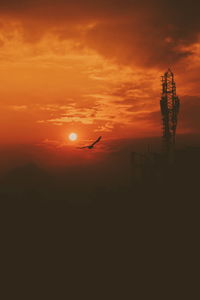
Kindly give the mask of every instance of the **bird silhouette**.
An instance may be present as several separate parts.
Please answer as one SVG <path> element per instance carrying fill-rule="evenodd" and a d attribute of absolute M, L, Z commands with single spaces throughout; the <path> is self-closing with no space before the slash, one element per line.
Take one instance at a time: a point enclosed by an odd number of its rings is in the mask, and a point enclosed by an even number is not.
<path fill-rule="evenodd" d="M 99 142 L 101 140 L 102 136 L 100 136 L 97 140 L 90 145 L 81 147 L 78 147 L 78 149 L 87 149 L 85 148 L 89 149 L 93 149 L 95 144 Z"/>

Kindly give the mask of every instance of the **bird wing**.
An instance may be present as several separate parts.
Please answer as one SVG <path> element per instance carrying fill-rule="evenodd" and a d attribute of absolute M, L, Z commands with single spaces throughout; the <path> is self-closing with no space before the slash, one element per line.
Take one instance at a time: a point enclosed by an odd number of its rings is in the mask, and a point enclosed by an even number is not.
<path fill-rule="evenodd" d="M 93 144 L 90 145 L 93 146 L 97 143 L 99 142 L 102 137 L 101 135 Z"/>

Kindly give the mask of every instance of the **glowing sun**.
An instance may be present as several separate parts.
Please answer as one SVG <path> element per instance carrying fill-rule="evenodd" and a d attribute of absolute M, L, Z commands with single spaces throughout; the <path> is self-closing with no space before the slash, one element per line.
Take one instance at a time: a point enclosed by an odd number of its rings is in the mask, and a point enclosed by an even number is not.
<path fill-rule="evenodd" d="M 76 133 L 71 133 L 69 134 L 69 138 L 72 142 L 73 141 L 77 140 L 78 136 Z"/>

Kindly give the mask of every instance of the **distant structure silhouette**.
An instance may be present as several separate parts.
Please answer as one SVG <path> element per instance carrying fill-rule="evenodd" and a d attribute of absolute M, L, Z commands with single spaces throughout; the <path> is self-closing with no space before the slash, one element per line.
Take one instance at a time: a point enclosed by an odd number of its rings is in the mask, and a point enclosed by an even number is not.
<path fill-rule="evenodd" d="M 175 146 L 175 142 L 177 123 L 177 119 L 179 111 L 180 104 L 180 100 L 176 94 L 176 84 L 174 79 L 174 75 L 170 69 L 168 69 L 168 71 L 164 73 L 164 76 L 162 76 L 162 94 L 160 102 L 160 106 L 161 110 L 163 126 L 163 150 L 167 157 L 169 161 L 169 162 L 173 162 L 174 150 Z"/>
<path fill-rule="evenodd" d="M 169 68 L 162 78 L 162 91 L 160 103 L 160 107 L 161 111 L 163 127 L 162 139 L 163 151 L 160 153 L 156 153 L 151 150 L 150 145 L 148 145 L 148 151 L 145 153 L 141 153 L 131 152 L 131 161 L 133 178 L 135 183 L 142 183 L 151 186 L 155 184 L 160 184 L 163 182 L 168 182 L 170 177 L 172 180 L 172 173 L 175 174 L 175 169 L 178 163 L 177 164 L 178 159 L 175 155 L 175 143 L 177 123 L 178 116 L 180 105 L 180 101 L 176 93 L 176 84 L 174 79 L 174 75 Z"/>

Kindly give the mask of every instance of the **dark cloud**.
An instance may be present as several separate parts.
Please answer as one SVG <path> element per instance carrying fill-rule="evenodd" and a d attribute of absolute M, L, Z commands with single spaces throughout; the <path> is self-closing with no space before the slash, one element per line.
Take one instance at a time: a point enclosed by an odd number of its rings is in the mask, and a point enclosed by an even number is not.
<path fill-rule="evenodd" d="M 56 1 L 50 0 L 25 0 L 15 1 L 1 1 L 0 6 L 1 16 L 14 17 L 20 20 L 25 24 L 26 30 L 31 29 L 48 31 L 57 26 L 62 27 L 60 36 L 63 38 L 68 38 L 68 33 L 72 37 L 76 35 L 74 31 L 68 27 L 93 23 L 94 27 L 88 28 L 82 42 L 96 50 L 103 55 L 124 64 L 135 64 L 146 67 L 163 67 L 167 65 L 171 65 L 183 58 L 191 54 L 189 51 L 183 50 L 183 46 L 189 45 L 196 41 L 200 30 L 200 20 L 199 15 L 200 5 L 198 1 L 192 2 L 184 0 L 169 1 L 145 0 L 138 1 L 136 0 L 95 1 L 87 0 L 68 1 L 60 0 Z"/>
<path fill-rule="evenodd" d="M 150 1 L 148 5 L 145 1 L 141 1 L 141 6 L 136 11 L 133 4 L 132 16 L 128 12 L 126 21 L 115 18 L 115 21 L 99 24 L 88 33 L 88 41 L 91 46 L 98 49 L 99 52 L 110 58 L 114 58 L 123 63 L 128 64 L 136 64 L 141 66 L 156 67 L 163 67 L 167 65 L 172 65 L 181 59 L 191 54 L 189 51 L 183 50 L 183 47 L 196 41 L 200 28 L 200 22 L 197 12 L 199 9 L 199 4 L 195 4 L 191 6 L 189 2 L 182 2 L 179 7 L 179 1 L 173 2 L 171 1 L 162 1 L 158 3 L 155 1 Z"/>

